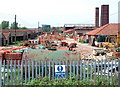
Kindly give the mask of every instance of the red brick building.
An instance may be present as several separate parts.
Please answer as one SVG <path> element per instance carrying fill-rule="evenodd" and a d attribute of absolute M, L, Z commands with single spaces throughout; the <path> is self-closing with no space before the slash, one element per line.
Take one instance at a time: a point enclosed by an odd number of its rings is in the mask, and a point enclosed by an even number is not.
<path fill-rule="evenodd" d="M 118 23 L 110 23 L 112 24 L 107 24 L 103 26 L 92 31 L 88 32 L 88 34 L 87 34 L 89 38 L 89 43 L 91 44 L 95 42 L 93 41 L 97 41 L 97 37 L 101 35 L 102 36 L 113 36 L 117 38 L 118 30 Z"/>

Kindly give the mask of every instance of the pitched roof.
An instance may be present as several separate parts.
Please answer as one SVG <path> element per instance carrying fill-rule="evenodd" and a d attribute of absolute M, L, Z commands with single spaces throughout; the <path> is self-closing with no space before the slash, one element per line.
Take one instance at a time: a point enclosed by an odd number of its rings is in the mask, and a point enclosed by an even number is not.
<path fill-rule="evenodd" d="M 19 31 L 20 32 L 16 31 L 16 36 L 22 36 L 27 35 L 27 32 Z M 15 32 L 11 32 L 11 36 L 15 36 Z"/>
<path fill-rule="evenodd" d="M 81 27 L 79 28 L 73 28 L 76 30 L 89 30 L 87 29 L 91 30 L 94 30 L 96 28 L 94 27 Z"/>
<path fill-rule="evenodd" d="M 64 31 L 64 33 L 70 33 L 74 31 L 74 29 L 71 29 Z"/>
<path fill-rule="evenodd" d="M 92 31 L 88 32 L 88 35 L 117 35 L 118 31 L 118 23 L 113 23 L 111 24 L 107 24 L 103 26 Z"/>
<path fill-rule="evenodd" d="M 4 35 L 7 40 L 10 34 L 10 32 L 6 32 L 8 33 L 3 33 L 3 35 Z"/>
<path fill-rule="evenodd" d="M 34 32 L 38 32 L 38 29 L 16 29 L 16 32 L 31 32 L 29 31 Z M 3 29 L 2 32 L 15 32 L 15 30 L 13 29 Z"/>
<path fill-rule="evenodd" d="M 16 29 L 16 35 L 18 36 L 22 36 L 26 34 L 27 32 L 27 34 L 36 33 L 38 32 L 38 29 L 30 29 L 32 30 L 28 29 Z M 13 29 L 3 29 L 2 32 L 5 33 L 9 33 L 10 31 L 11 35 L 11 36 L 15 36 L 15 30 Z"/>

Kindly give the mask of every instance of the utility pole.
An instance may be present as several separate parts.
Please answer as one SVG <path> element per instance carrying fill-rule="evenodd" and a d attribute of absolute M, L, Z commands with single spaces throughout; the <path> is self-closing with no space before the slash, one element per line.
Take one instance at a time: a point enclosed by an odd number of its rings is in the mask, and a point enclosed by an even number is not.
<path fill-rule="evenodd" d="M 120 43 L 120 12 L 119 14 L 120 10 L 120 0 L 118 3 L 118 20 L 119 18 L 118 23 L 118 27 L 117 40 L 117 44 L 119 47 Z"/>
<path fill-rule="evenodd" d="M 16 41 L 16 29 L 17 28 L 16 21 L 16 14 L 15 17 L 15 43 Z"/>
<path fill-rule="evenodd" d="M 39 34 L 39 20 L 38 22 L 38 36 Z"/>

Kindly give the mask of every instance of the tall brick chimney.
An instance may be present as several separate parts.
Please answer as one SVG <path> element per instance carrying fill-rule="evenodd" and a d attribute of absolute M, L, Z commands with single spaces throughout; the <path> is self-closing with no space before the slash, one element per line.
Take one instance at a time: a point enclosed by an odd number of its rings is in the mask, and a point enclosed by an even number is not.
<path fill-rule="evenodd" d="M 109 24 L 109 5 L 102 5 L 101 8 L 101 26 L 106 25 L 104 24 Z"/>
<path fill-rule="evenodd" d="M 99 9 L 100 8 L 96 7 L 95 12 L 95 27 L 98 28 L 99 26 Z"/>

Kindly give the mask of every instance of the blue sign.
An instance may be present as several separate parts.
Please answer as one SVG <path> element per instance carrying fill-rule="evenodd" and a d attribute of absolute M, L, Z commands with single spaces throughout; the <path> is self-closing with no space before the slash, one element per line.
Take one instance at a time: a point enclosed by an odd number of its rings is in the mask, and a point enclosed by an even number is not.
<path fill-rule="evenodd" d="M 56 78 L 59 79 L 65 79 L 65 75 L 66 77 L 65 72 L 63 73 L 62 71 L 61 73 L 57 72 L 55 75 Z"/>
<path fill-rule="evenodd" d="M 65 72 L 65 65 L 55 65 L 55 77 L 58 79 L 65 79 L 65 75 L 66 77 Z"/>
<path fill-rule="evenodd" d="M 61 72 L 63 71 L 63 67 L 62 66 L 58 66 L 57 69 L 60 73 Z"/>

